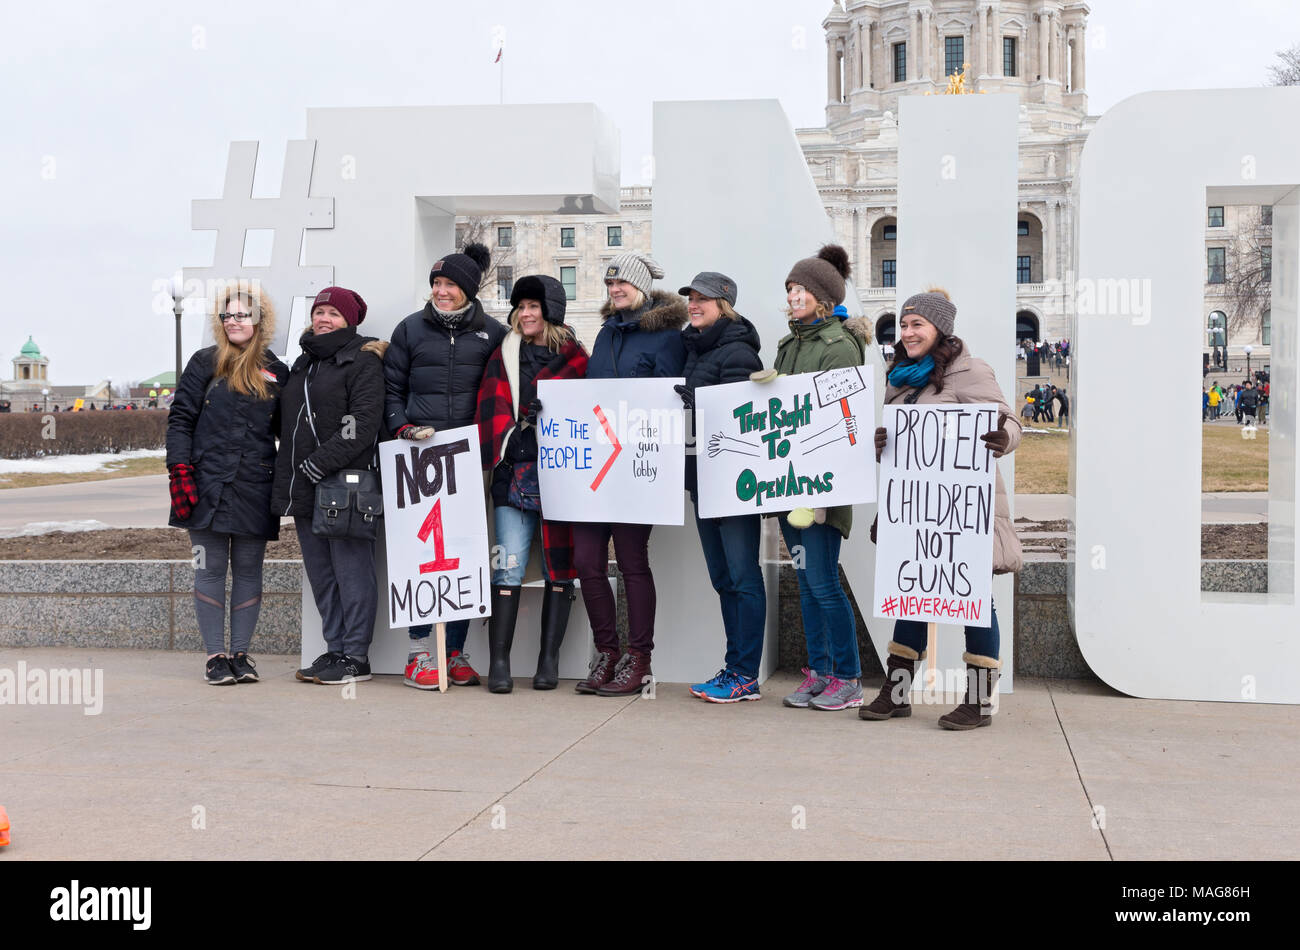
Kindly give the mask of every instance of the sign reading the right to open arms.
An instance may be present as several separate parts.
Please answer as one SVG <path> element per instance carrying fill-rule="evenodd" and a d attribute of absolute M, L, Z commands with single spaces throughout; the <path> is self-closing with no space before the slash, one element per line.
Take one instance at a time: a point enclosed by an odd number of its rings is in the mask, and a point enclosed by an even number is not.
<path fill-rule="evenodd" d="M 742 382 L 696 389 L 696 447 L 700 517 L 713 518 L 872 502 L 876 496 L 873 469 L 874 396 L 871 373 L 861 366 L 779 377 L 770 383 Z"/>
<path fill-rule="evenodd" d="M 874 617 L 990 627 L 992 584 L 992 551 L 996 496 L 996 471 L 992 451 L 980 437 L 997 429 L 999 408 L 996 404 L 885 405 L 882 422 L 888 437 L 881 460 Z"/>

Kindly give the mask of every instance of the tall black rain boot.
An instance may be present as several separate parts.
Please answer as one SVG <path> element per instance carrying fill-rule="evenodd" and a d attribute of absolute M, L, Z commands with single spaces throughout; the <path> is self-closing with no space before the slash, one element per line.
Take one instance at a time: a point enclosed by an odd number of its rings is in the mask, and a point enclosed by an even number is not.
<path fill-rule="evenodd" d="M 545 585 L 541 618 L 541 637 L 537 670 L 533 679 L 533 688 L 540 690 L 556 689 L 558 681 L 558 655 L 565 635 L 572 602 L 575 598 L 573 583 L 563 584 L 547 581 Z"/>
<path fill-rule="evenodd" d="M 492 590 L 492 612 L 490 617 L 488 634 L 489 654 L 488 688 L 491 693 L 510 693 L 514 689 L 510 671 L 510 652 L 513 641 L 520 596 L 520 586 L 504 587 L 493 585 Z"/>

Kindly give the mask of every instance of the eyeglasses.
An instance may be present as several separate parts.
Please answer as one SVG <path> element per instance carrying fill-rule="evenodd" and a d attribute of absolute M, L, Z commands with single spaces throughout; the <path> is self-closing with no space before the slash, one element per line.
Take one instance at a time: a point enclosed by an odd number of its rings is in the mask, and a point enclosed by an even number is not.
<path fill-rule="evenodd" d="M 222 323 L 229 321 L 233 321 L 237 323 L 256 323 L 255 315 L 249 314 L 224 312 L 218 315 Z"/>

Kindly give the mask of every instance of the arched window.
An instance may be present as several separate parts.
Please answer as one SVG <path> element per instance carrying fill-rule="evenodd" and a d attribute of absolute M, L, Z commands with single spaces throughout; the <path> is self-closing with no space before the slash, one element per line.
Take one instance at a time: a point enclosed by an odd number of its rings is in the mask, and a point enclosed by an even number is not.
<path fill-rule="evenodd" d="M 1025 340 L 1039 340 L 1039 320 L 1031 311 L 1021 311 L 1016 314 L 1016 339 L 1018 343 Z"/>
<path fill-rule="evenodd" d="M 877 320 L 875 327 L 875 337 L 878 343 L 883 345 L 887 343 L 891 344 L 895 342 L 896 338 L 896 319 L 894 314 L 890 313 L 884 315 Z"/>

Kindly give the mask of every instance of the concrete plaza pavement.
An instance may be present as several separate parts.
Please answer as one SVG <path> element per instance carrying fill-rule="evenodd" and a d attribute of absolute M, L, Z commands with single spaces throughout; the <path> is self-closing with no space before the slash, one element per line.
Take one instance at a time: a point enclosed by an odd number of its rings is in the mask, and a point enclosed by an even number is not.
<path fill-rule="evenodd" d="M 390 675 L 346 689 L 294 682 L 294 657 L 260 657 L 262 683 L 212 688 L 201 680 L 202 658 L 194 654 L 120 649 L 24 648 L 3 651 L 0 668 L 103 670 L 103 706 L 98 716 L 71 705 L 0 705 L 0 799 L 13 821 L 13 843 L 0 854 L 4 859 L 526 859 L 599 857 L 796 859 L 800 858 L 1243 859 L 1294 858 L 1300 848 L 1300 809 L 1291 766 L 1300 754 L 1300 707 L 1133 700 L 1096 683 L 1018 678 L 990 728 L 955 734 L 935 726 L 946 704 L 918 705 L 912 719 L 862 723 L 854 710 L 837 713 L 787 709 L 779 701 L 797 677 L 781 672 L 764 683 L 762 701 L 720 707 L 695 700 L 681 684 L 658 683 L 654 698 L 608 699 L 575 695 L 567 680 L 555 692 L 535 692 L 523 678 L 508 697 L 463 687 L 441 695 L 412 690 Z"/>

